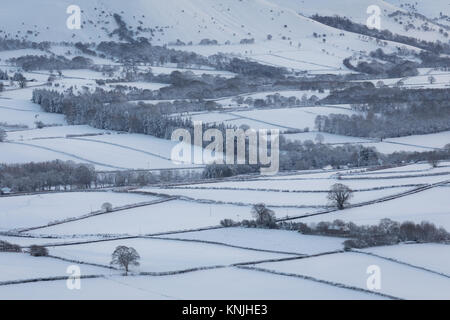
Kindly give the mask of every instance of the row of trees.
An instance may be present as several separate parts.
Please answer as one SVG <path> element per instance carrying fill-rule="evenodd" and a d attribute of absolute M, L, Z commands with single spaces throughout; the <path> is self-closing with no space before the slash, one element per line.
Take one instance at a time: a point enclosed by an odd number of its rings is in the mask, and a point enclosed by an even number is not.
<path fill-rule="evenodd" d="M 367 225 L 359 226 L 352 222 L 345 222 L 341 220 L 336 220 L 332 222 L 320 222 L 315 224 L 295 223 L 286 223 L 282 224 L 283 228 L 298 230 L 301 234 L 314 235 L 337 236 L 351 239 L 347 240 L 343 243 L 347 249 L 356 248 L 363 248 L 388 245 L 394 245 L 402 242 L 411 241 L 423 243 L 442 243 L 450 240 L 450 234 L 443 228 L 438 228 L 432 223 L 425 221 L 417 224 L 409 221 L 401 223 L 393 221 L 389 219 L 382 219 L 378 225 Z"/>
<path fill-rule="evenodd" d="M 419 134 L 426 134 L 450 130 L 450 100 L 445 101 L 418 101 L 410 103 L 399 103 L 369 104 L 363 107 L 366 109 L 361 113 L 352 115 L 335 114 L 331 114 L 327 116 L 317 116 L 315 122 L 316 128 L 320 131 L 337 134 L 350 136 L 380 138 L 405 136 Z"/>
<path fill-rule="evenodd" d="M 74 125 L 87 124 L 96 128 L 152 135 L 161 138 L 170 139 L 173 131 L 180 128 L 184 128 L 193 131 L 192 121 L 183 119 L 180 117 L 169 117 L 159 114 L 150 108 L 129 103 L 113 103 L 107 104 L 102 98 L 101 94 L 91 94 L 87 93 L 76 96 L 72 94 L 62 94 L 55 91 L 43 90 L 33 90 L 33 102 L 40 104 L 43 109 L 47 112 L 59 113 L 64 114 L 68 123 Z"/>
<path fill-rule="evenodd" d="M 96 177 L 95 170 L 91 165 L 79 164 L 69 161 L 65 162 L 56 160 L 48 162 L 23 164 L 5 165 L 0 165 L 0 187 L 7 187 L 11 189 L 15 192 L 28 192 L 54 190 L 63 189 L 63 190 L 86 189 L 91 188 L 92 184 Z"/>
<path fill-rule="evenodd" d="M 84 57 L 78 56 L 73 58 L 69 60 L 63 56 L 47 56 L 27 55 L 7 60 L 12 63 L 26 71 L 39 70 L 51 70 L 74 69 L 84 69 L 92 67 L 93 62 L 92 60 Z"/>
<path fill-rule="evenodd" d="M 84 190 L 92 188 L 118 187 L 131 186 L 144 186 L 159 183 L 169 183 L 199 180 L 205 178 L 199 170 L 163 170 L 154 172 L 144 171 L 133 171 L 99 172 L 94 170 L 93 166 L 86 164 L 78 164 L 71 161 L 66 161 L 57 160 L 48 162 L 5 165 L 0 165 L 0 189 L 6 187 L 10 188 L 14 192 L 33 192 L 62 190 L 66 191 L 79 190 Z"/>

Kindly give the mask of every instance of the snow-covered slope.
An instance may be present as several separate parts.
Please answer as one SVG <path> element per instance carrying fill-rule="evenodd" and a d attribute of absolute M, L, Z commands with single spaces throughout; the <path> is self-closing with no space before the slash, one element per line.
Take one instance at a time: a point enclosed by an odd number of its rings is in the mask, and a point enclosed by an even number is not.
<path fill-rule="evenodd" d="M 3 31 L 10 37 L 34 40 L 79 41 L 97 41 L 110 39 L 108 35 L 117 27 L 112 15 L 117 12 L 135 32 L 140 26 L 139 36 L 152 37 L 155 42 L 165 43 L 179 39 L 185 42 L 193 41 L 195 43 L 205 38 L 214 39 L 220 42 L 229 41 L 234 44 L 245 38 L 265 39 L 269 33 L 275 38 L 295 39 L 316 32 L 320 34 L 331 30 L 306 18 L 314 14 L 345 16 L 359 23 L 365 23 L 368 17 L 367 8 L 371 5 L 378 5 L 382 12 L 382 27 L 398 33 L 405 33 L 404 27 L 387 16 L 396 11 L 408 12 L 382 0 L 347 0 L 339 1 L 317 0 L 170 0 L 163 1 L 153 0 L 131 0 L 124 6 L 121 0 L 78 0 L 77 5 L 82 9 L 82 30 L 71 30 L 67 28 L 66 21 L 69 16 L 66 12 L 68 6 L 73 4 L 73 0 L 3 0 L 0 15 Z M 433 6 L 436 10 L 426 12 L 433 14 L 437 11 L 446 11 L 444 0 L 437 6 Z M 439 37 L 439 33 L 428 32 L 429 39 Z M 416 31 L 416 36 L 423 38 L 422 32 Z M 27 10 L 31 5 L 35 10 Z"/>

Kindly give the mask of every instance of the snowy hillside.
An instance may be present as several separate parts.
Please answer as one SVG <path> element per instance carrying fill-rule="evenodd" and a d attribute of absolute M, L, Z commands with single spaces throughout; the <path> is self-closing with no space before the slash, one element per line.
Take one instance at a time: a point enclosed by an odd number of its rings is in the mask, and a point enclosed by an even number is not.
<path fill-rule="evenodd" d="M 81 13 L 81 30 L 66 25 L 72 0 L 2 0 L 0 20 L 0 299 L 284 299 L 450 299 L 450 50 L 449 0 L 362 0 L 77 0 Z M 381 30 L 366 27 L 371 5 L 380 9 Z M 71 288 L 70 280 L 81 280 L 83 289 Z"/>

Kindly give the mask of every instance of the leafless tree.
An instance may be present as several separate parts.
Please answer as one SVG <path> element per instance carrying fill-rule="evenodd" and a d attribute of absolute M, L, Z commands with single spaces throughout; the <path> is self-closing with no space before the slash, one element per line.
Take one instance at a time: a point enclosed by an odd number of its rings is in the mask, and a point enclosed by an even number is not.
<path fill-rule="evenodd" d="M 134 248 L 130 247 L 122 246 L 118 246 L 115 250 L 112 255 L 111 265 L 117 265 L 120 267 L 125 269 L 127 276 L 129 269 L 129 265 L 135 266 L 139 266 L 139 263 L 140 257 L 136 250 Z"/>
<path fill-rule="evenodd" d="M 436 78 L 434 76 L 430 76 L 429 75 L 428 80 L 430 84 L 434 84 L 436 82 Z"/>
<path fill-rule="evenodd" d="M 436 157 L 432 155 L 427 159 L 427 160 L 431 167 L 434 168 L 438 167 L 439 163 L 439 159 Z"/>
<path fill-rule="evenodd" d="M 353 195 L 353 191 L 347 186 L 339 183 L 338 184 L 334 184 L 331 188 L 328 194 L 328 198 L 334 205 L 338 207 L 339 210 L 343 210 L 345 207 L 349 202 Z"/>
<path fill-rule="evenodd" d="M 252 214 L 256 221 L 257 225 L 267 227 L 272 227 L 276 225 L 276 219 L 274 211 L 271 210 L 267 208 L 265 204 L 261 203 L 257 204 L 255 204 L 252 208 Z"/>

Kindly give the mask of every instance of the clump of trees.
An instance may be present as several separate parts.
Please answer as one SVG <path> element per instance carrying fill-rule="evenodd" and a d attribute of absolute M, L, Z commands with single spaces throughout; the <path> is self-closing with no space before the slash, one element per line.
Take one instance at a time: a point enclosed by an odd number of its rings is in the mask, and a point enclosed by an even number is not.
<path fill-rule="evenodd" d="M 237 227 L 239 226 L 249 228 L 277 229 L 278 227 L 275 212 L 267 207 L 264 203 L 260 203 L 252 206 L 251 213 L 254 219 L 255 220 L 245 220 L 238 222 L 234 221 L 231 219 L 224 219 L 219 223 L 224 227 Z"/>
<path fill-rule="evenodd" d="M 254 218 L 257 227 L 269 228 L 272 229 L 277 228 L 275 212 L 272 210 L 266 207 L 267 206 L 263 203 L 253 205 L 251 213 Z"/>
<path fill-rule="evenodd" d="M 359 62 L 356 66 L 352 65 L 350 58 L 344 59 L 343 64 L 348 68 L 355 71 L 377 76 L 384 77 L 394 78 L 415 76 L 419 74 L 418 69 L 417 71 L 418 64 L 410 61 L 404 60 L 397 64 L 386 62 L 382 63 L 375 60 L 369 61 L 363 61 Z"/>
<path fill-rule="evenodd" d="M 15 244 L 12 244 L 6 241 L 1 241 L 0 239 L 0 252 L 20 253 L 22 250 L 20 246 Z"/>
<path fill-rule="evenodd" d="M 96 176 L 93 166 L 82 164 L 77 164 L 71 161 L 65 161 L 56 160 L 47 162 L 22 164 L 0 165 L 0 187 L 8 187 L 14 192 L 24 192 L 45 191 L 61 189 L 67 190 L 82 189 L 87 189 L 91 188 Z"/>
<path fill-rule="evenodd" d="M 29 251 L 30 255 L 36 257 L 47 257 L 49 254 L 48 249 L 45 247 L 38 245 L 32 245 L 31 247 L 30 245 Z"/>
<path fill-rule="evenodd" d="M 70 60 L 62 56 L 45 56 L 27 55 L 7 60 L 12 63 L 26 71 L 39 70 L 50 70 L 73 69 L 83 69 L 90 68 L 94 62 L 92 60 L 84 57 L 79 56 L 75 57 Z"/>
<path fill-rule="evenodd" d="M 315 123 L 318 131 L 351 136 L 381 138 L 433 133 L 450 130 L 450 96 L 447 89 L 427 89 L 407 90 L 395 88 L 381 88 L 371 90 L 358 90 L 348 89 L 333 93 L 321 102 L 343 101 L 353 104 L 353 109 L 359 113 L 353 115 L 333 114 L 326 116 L 317 116 Z"/>
<path fill-rule="evenodd" d="M 442 243 L 450 241 L 450 234 L 443 228 L 438 228 L 432 223 L 425 221 L 417 224 L 409 221 L 401 223 L 388 219 L 383 219 L 376 225 L 365 225 L 359 226 L 352 222 L 345 222 L 341 220 L 336 220 L 332 222 L 320 222 L 315 224 L 295 223 L 284 223 L 280 226 L 285 229 L 296 230 L 303 234 L 312 235 L 320 235 L 338 237 L 350 238 L 343 243 L 346 249 L 357 248 L 364 248 L 377 246 L 394 245 L 403 242 L 434 243 Z"/>
<path fill-rule="evenodd" d="M 201 65 L 206 66 L 210 65 L 208 59 L 195 53 L 171 49 L 161 46 L 154 46 L 146 39 L 139 39 L 138 41 L 126 42 L 115 42 L 117 41 L 103 42 L 99 43 L 96 49 L 102 54 L 119 59 L 121 61 L 145 62 L 154 65 L 163 65 L 167 63 L 173 63 L 187 65 Z"/>
<path fill-rule="evenodd" d="M 330 190 L 327 197 L 330 202 L 340 210 L 342 210 L 349 204 L 349 200 L 353 197 L 353 191 L 347 186 L 339 183 L 333 185 Z"/>
<path fill-rule="evenodd" d="M 284 153 L 280 160 L 280 170 L 304 170 L 322 168 L 330 165 L 335 168 L 369 166 L 376 166 L 388 160 L 385 156 L 377 152 L 375 148 L 371 147 L 366 147 L 359 145 L 349 145 L 335 146 L 322 143 L 315 143 L 311 140 L 301 141 L 294 141 L 281 137 L 280 140 L 280 151 Z"/>
<path fill-rule="evenodd" d="M 101 94 L 86 94 L 78 96 L 70 94 L 64 95 L 54 91 L 42 90 L 35 90 L 33 93 L 33 101 L 41 105 L 44 111 L 64 114 L 68 122 L 75 125 L 80 124 L 87 124 L 96 128 L 135 133 L 141 133 L 155 136 L 161 138 L 170 139 L 173 131 L 179 128 L 184 128 L 193 130 L 193 126 L 191 120 L 185 120 L 180 117 L 168 117 L 154 112 L 148 108 L 129 103 L 112 103 L 106 106 L 106 101 L 102 101 Z"/>
<path fill-rule="evenodd" d="M 23 49 L 29 49 L 46 50 L 50 49 L 51 45 L 50 42 L 33 42 L 25 40 L 14 39 L 0 38 L 0 51 L 14 50 Z"/>
<path fill-rule="evenodd" d="M 139 266 L 140 255 L 138 253 L 134 248 L 125 246 L 118 246 L 115 250 L 112 255 L 112 259 L 110 263 L 112 265 L 118 265 L 119 267 L 124 269 L 126 273 L 127 276 L 129 271 L 130 266 Z"/>
<path fill-rule="evenodd" d="M 211 179 L 224 178 L 244 174 L 248 174 L 255 173 L 259 172 L 259 165 L 237 165 L 215 164 L 211 164 L 206 166 L 202 173 L 202 178 L 207 179 Z"/>

